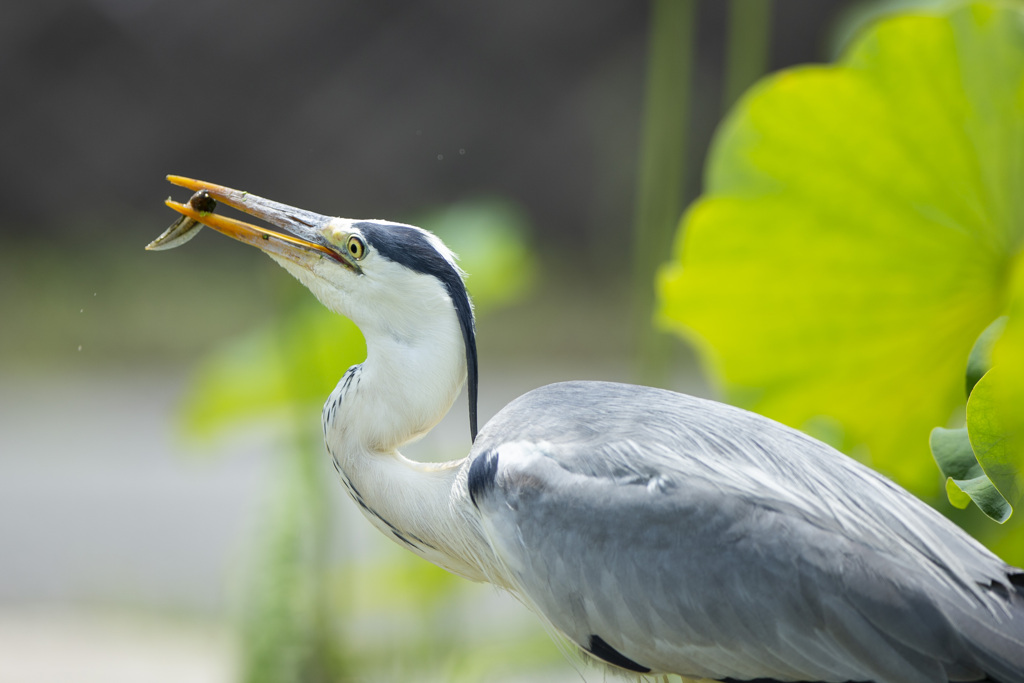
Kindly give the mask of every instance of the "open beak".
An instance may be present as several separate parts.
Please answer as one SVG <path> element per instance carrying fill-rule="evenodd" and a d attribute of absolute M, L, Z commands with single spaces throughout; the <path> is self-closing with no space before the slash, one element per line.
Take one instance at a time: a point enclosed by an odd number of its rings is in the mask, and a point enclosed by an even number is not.
<path fill-rule="evenodd" d="M 324 238 L 322 230 L 333 218 L 273 201 L 242 191 L 207 182 L 169 174 L 166 179 L 173 184 L 194 191 L 204 190 L 216 200 L 292 233 L 286 234 L 214 213 L 200 211 L 187 204 L 183 204 L 169 199 L 165 202 L 168 207 L 189 218 L 237 240 L 254 246 L 267 253 L 307 267 L 320 258 L 329 257 L 357 273 L 361 270 L 343 250 L 335 250 Z"/>

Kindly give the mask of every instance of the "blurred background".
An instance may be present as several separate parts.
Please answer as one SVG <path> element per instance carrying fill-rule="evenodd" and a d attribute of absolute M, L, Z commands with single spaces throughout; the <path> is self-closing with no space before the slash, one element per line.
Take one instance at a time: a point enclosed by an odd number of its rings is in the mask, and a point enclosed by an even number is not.
<path fill-rule="evenodd" d="M 8 1 L 0 11 L 0 238 L 0 681 L 473 680 L 580 680 L 580 674 L 525 610 L 495 591 L 448 577 L 374 534 L 345 498 L 316 439 L 319 405 L 341 371 L 313 367 L 320 381 L 279 391 L 251 410 L 260 422 L 246 421 L 248 383 L 269 365 L 291 362 L 310 338 L 347 341 L 351 331 L 307 318 L 310 297 L 262 255 L 205 231 L 185 248 L 159 254 L 142 250 L 175 218 L 161 202 L 188 196 L 165 182 L 168 172 L 217 182 L 323 213 L 421 222 L 445 235 L 468 258 L 469 290 L 478 297 L 483 420 L 528 388 L 568 378 L 638 380 L 707 395 L 692 353 L 649 325 L 653 270 L 665 258 L 681 209 L 700 191 L 700 171 L 713 130 L 733 100 L 759 75 L 788 65 L 833 59 L 843 22 L 863 4 L 812 0 L 475 2 L 156 2 L 149 0 Z M 662 210 L 642 182 L 660 106 L 675 112 L 670 199 Z M 460 458 L 469 446 L 462 399 L 443 425 L 407 455 L 424 459 Z M 655 78 L 682 79 L 677 102 L 653 102 L 649 85 Z M 675 65 L 658 71 L 654 36 L 662 28 L 682 38 L 665 42 Z M 475 244 L 472 225 L 493 222 L 497 241 Z M 330 360 L 342 368 L 359 353 L 357 338 Z M 293 331 L 291 342 L 266 341 L 281 326 Z M 602 675 L 581 667 L 585 681 Z"/>

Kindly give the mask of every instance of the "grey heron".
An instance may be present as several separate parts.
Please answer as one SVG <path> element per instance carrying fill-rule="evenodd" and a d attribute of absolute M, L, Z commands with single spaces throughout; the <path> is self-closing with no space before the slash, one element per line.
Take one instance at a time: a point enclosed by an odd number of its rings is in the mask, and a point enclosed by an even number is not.
<path fill-rule="evenodd" d="M 287 231 L 279 232 L 168 200 L 168 205 L 189 218 L 262 250 L 306 286 L 329 309 L 354 321 L 366 337 L 367 359 L 346 371 L 322 409 L 326 447 L 346 490 L 373 526 L 408 550 L 460 576 L 505 588 L 536 613 L 549 629 L 617 672 L 729 681 L 796 681 L 902 683 L 973 681 L 1024 683 L 1024 572 L 1003 562 L 944 517 L 890 481 L 819 441 L 759 415 L 723 404 L 659 389 L 603 382 L 568 382 L 536 389 L 511 402 L 476 433 L 477 361 L 472 307 L 454 256 L 438 238 L 421 228 L 384 221 L 331 218 L 214 184 L 173 176 L 170 182 L 197 191 Z M 398 447 L 426 433 L 448 412 L 467 380 L 472 443 L 468 457 L 438 465 L 403 458 Z"/>

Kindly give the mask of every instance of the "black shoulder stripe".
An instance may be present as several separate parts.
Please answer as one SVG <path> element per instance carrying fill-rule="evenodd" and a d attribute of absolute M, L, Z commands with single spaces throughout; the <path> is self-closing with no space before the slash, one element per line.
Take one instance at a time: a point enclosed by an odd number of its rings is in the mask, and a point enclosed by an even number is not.
<path fill-rule="evenodd" d="M 649 673 L 651 670 L 630 659 L 609 645 L 599 635 L 593 634 L 589 637 L 589 644 L 585 649 L 590 653 L 600 659 L 608 663 L 619 667 L 628 670 L 641 673 Z"/>
<path fill-rule="evenodd" d="M 475 507 L 479 507 L 479 500 L 495 487 L 498 462 L 498 453 L 492 450 L 487 451 L 476 457 L 469 467 L 467 482 L 470 498 Z"/>

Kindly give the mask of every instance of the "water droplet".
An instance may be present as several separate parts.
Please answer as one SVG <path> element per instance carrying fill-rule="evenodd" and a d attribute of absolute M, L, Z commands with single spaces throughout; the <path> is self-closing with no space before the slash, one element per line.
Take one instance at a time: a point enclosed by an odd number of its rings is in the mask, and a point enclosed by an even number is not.
<path fill-rule="evenodd" d="M 82 345 L 78 345 L 77 349 L 80 353 L 82 350 Z"/>
<path fill-rule="evenodd" d="M 464 148 L 460 148 L 459 150 L 459 154 L 461 155 L 465 155 L 466 151 Z"/>
<path fill-rule="evenodd" d="M 437 160 L 440 161 L 442 161 L 444 157 L 443 158 L 443 154 L 438 154 L 437 156 Z"/>

